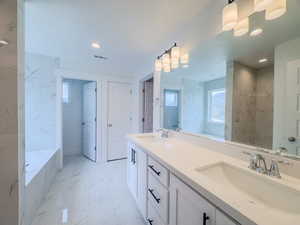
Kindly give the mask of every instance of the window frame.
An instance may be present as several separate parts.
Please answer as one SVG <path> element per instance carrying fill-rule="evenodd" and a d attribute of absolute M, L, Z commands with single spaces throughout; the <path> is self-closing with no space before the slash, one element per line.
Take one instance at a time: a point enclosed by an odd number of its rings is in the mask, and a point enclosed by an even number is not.
<path fill-rule="evenodd" d="M 66 81 L 63 81 L 62 84 L 62 102 L 65 104 L 69 104 L 70 102 L 70 83 Z M 65 96 L 65 87 L 67 87 L 67 96 Z"/>
<path fill-rule="evenodd" d="M 209 123 L 220 124 L 225 124 L 225 114 L 224 116 L 224 120 L 220 120 L 212 118 L 212 105 L 213 93 L 224 93 L 225 100 L 226 102 L 226 89 L 224 88 L 218 88 L 214 89 L 208 90 L 207 95 L 207 102 L 208 100 L 207 109 L 208 109 L 207 114 L 207 120 Z M 224 106 L 225 108 L 225 104 L 226 104 L 225 102 Z"/>

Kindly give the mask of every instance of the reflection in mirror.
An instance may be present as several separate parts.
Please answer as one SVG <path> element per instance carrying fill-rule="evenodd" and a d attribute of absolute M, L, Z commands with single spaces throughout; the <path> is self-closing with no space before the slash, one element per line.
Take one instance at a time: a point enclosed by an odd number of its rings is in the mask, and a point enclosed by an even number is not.
<path fill-rule="evenodd" d="M 161 97 L 162 101 L 161 114 L 161 126 L 168 129 L 180 128 L 187 132 L 206 135 L 218 139 L 241 143 L 267 149 L 279 150 L 284 153 L 300 156 L 300 39 L 300 0 L 287 0 L 287 12 L 282 16 L 274 20 L 265 20 L 265 12 L 254 13 L 249 17 L 250 28 L 248 33 L 239 37 L 235 37 L 232 31 L 221 33 L 213 39 L 200 46 L 193 46 L 190 50 L 190 64 L 188 68 L 180 68 L 168 73 L 161 72 Z"/>

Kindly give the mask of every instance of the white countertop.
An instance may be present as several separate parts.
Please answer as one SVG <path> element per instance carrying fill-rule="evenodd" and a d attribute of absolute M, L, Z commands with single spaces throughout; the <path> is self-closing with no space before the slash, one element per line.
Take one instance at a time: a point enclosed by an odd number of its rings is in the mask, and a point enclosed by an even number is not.
<path fill-rule="evenodd" d="M 214 205 L 235 219 L 243 225 L 295 225 L 300 224 L 300 201 L 299 207 L 292 212 L 282 211 L 275 207 L 271 209 L 263 204 L 256 205 L 253 201 L 246 201 L 242 198 L 239 198 L 238 193 L 235 197 L 227 191 L 219 187 L 211 180 L 206 179 L 196 170 L 205 167 L 224 162 L 240 168 L 248 170 L 256 175 L 257 173 L 248 169 L 248 163 L 238 159 L 227 156 L 224 154 L 212 151 L 197 144 L 194 144 L 184 140 L 172 137 L 159 141 L 152 142 L 148 139 L 142 137 L 153 136 L 153 134 L 137 134 L 135 135 L 128 135 L 128 139 L 144 150 L 151 156 L 167 167 L 171 172 L 190 186 Z M 296 191 L 300 191 L 300 180 L 287 176 L 283 175 L 281 179 L 274 178 L 263 175 L 258 175 L 272 180 L 280 185 L 284 185 Z"/>

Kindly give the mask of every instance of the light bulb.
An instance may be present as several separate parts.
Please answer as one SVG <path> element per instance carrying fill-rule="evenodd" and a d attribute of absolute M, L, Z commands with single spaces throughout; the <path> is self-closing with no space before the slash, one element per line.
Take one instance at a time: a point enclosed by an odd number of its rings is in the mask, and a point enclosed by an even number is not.
<path fill-rule="evenodd" d="M 234 28 L 237 23 L 238 19 L 238 8 L 236 3 L 234 2 L 232 2 L 224 7 L 223 12 L 223 29 L 224 31 L 228 31 Z"/>

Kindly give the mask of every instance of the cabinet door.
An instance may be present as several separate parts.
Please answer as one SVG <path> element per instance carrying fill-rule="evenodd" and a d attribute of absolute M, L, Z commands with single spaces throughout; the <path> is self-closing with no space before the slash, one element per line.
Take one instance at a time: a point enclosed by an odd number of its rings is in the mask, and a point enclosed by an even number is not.
<path fill-rule="evenodd" d="M 235 222 L 232 220 L 227 216 L 218 210 L 216 210 L 216 225 L 240 225 L 236 222 Z"/>
<path fill-rule="evenodd" d="M 137 153 L 135 149 L 134 145 L 128 144 L 127 159 L 127 181 L 128 187 L 134 198 L 137 199 L 137 185 L 138 187 L 137 180 Z"/>
<path fill-rule="evenodd" d="M 170 224 L 175 225 L 215 225 L 215 208 L 202 197 L 181 181 L 173 175 L 171 176 L 170 193 Z"/>
<path fill-rule="evenodd" d="M 147 155 L 143 151 L 138 149 L 137 152 L 137 158 L 138 164 L 137 162 L 138 170 L 138 184 L 137 189 L 138 187 L 137 196 L 137 203 L 140 210 L 144 218 L 147 218 Z"/>

